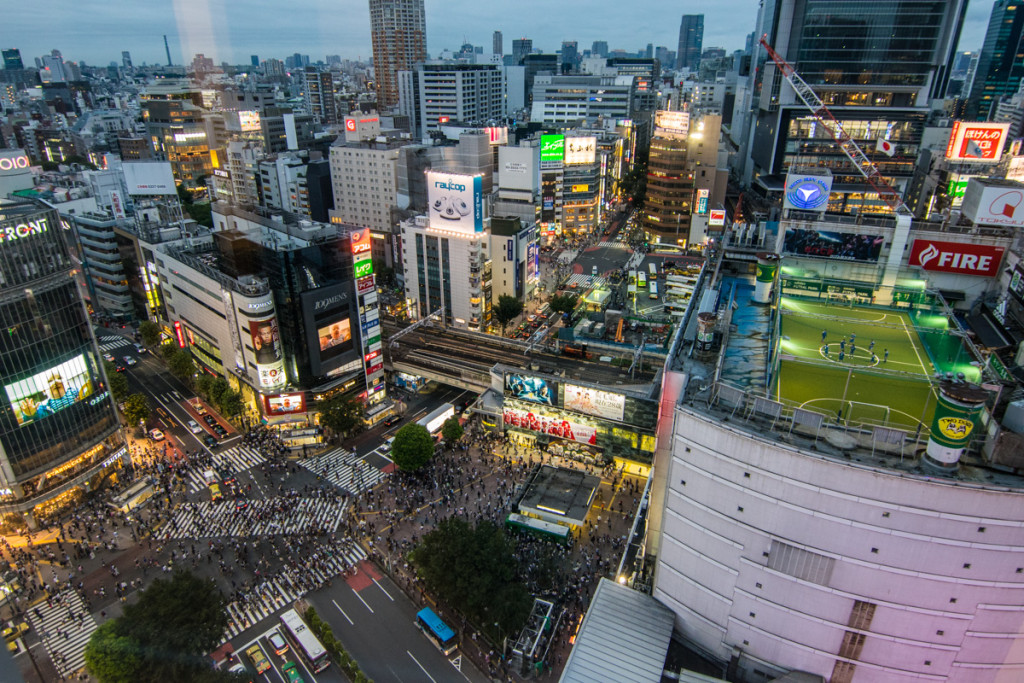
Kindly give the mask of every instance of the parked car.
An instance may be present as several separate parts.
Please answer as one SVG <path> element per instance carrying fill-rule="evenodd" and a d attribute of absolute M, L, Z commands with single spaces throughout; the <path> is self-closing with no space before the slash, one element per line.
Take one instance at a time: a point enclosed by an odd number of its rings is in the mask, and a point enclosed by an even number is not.
<path fill-rule="evenodd" d="M 212 435 L 207 434 L 203 437 L 203 441 L 207 447 L 212 447 L 217 445 L 217 438 Z"/>
<path fill-rule="evenodd" d="M 216 424 L 216 419 L 211 415 L 207 413 L 202 415 L 202 419 L 209 425 Z"/>
<path fill-rule="evenodd" d="M 165 436 L 163 432 L 155 428 L 149 431 L 148 435 L 151 440 L 158 442 L 164 440 Z"/>

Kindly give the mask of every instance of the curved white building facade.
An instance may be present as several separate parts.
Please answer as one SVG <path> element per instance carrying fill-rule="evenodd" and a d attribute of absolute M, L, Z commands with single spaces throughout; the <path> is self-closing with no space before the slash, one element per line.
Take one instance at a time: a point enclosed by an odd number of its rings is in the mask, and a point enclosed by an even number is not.
<path fill-rule="evenodd" d="M 796 447 L 790 439 L 719 411 L 676 406 L 653 594 L 677 613 L 677 629 L 689 641 L 729 664 L 738 680 L 764 680 L 787 670 L 803 670 L 835 683 L 860 682 L 960 681 L 975 683 L 1024 680 L 1024 488 L 1016 489 L 1014 476 L 965 471 L 961 479 L 930 478 L 899 466 L 898 459 L 832 456 Z"/>

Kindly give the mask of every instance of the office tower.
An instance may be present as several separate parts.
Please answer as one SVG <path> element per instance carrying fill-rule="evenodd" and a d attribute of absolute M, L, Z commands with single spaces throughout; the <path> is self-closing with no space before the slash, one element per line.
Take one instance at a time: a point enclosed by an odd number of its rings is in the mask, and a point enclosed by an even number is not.
<path fill-rule="evenodd" d="M 608 53 L 608 45 L 607 41 L 594 41 L 592 44 L 591 55 L 599 57 L 606 57 Z"/>
<path fill-rule="evenodd" d="M 64 83 L 68 80 L 63 60 L 59 55 L 47 55 L 42 57 L 42 67 L 39 73 L 40 80 L 43 84 L 60 83 Z"/>
<path fill-rule="evenodd" d="M 776 51 L 796 69 L 858 144 L 878 165 L 879 171 L 901 195 L 911 179 L 925 128 L 934 102 L 944 97 L 967 4 L 965 0 L 937 3 L 930 0 L 907 0 L 895 5 L 885 0 L 865 0 L 838 4 L 829 0 L 782 0 L 761 14 L 761 27 Z M 756 116 L 747 150 L 753 165 L 749 174 L 767 194 L 780 197 L 791 165 L 829 167 L 834 177 L 828 210 L 841 212 L 892 213 L 838 146 L 834 145 L 770 59 L 752 75 L 751 93 L 762 93 L 753 106 Z M 879 138 L 895 146 L 892 158 L 874 152 Z M 916 27 L 912 36 L 902 29 L 910 21 Z"/>
<path fill-rule="evenodd" d="M 305 67 L 305 86 L 304 93 L 307 105 L 315 123 L 326 126 L 338 123 L 337 108 L 334 101 L 334 90 L 332 74 L 328 71 L 318 71 L 313 67 Z"/>
<path fill-rule="evenodd" d="M 512 52 L 514 64 L 517 65 L 521 64 L 525 56 L 531 54 L 533 50 L 532 43 L 532 39 L 524 38 L 512 40 Z"/>
<path fill-rule="evenodd" d="M 0 376 L 2 412 L 0 419 L 0 484 L 3 488 L 4 514 L 21 513 L 31 528 L 35 528 L 40 517 L 51 518 L 65 506 L 74 505 L 109 472 L 129 462 L 114 402 L 106 387 L 101 358 L 74 272 L 82 266 L 70 257 L 73 235 L 56 210 L 37 202 L 0 200 L 0 234 L 5 235 L 0 263 L 0 310 L 6 333 L 0 336 Z"/>
<path fill-rule="evenodd" d="M 426 59 L 426 37 L 424 0 L 369 0 L 372 48 L 377 95 L 378 109 L 388 110 L 398 103 L 397 73 L 401 70 L 409 70 Z"/>
<path fill-rule="evenodd" d="M 251 61 L 251 66 L 256 67 L 260 66 L 259 65 L 259 59 L 258 55 L 251 55 L 250 59 Z"/>
<path fill-rule="evenodd" d="M 125 69 L 129 69 L 133 68 L 131 57 L 129 51 L 122 51 L 122 65 Z"/>
<path fill-rule="evenodd" d="M 25 69 L 22 59 L 19 48 L 10 48 L 8 49 L 2 49 L 2 55 L 5 70 Z"/>
<path fill-rule="evenodd" d="M 1024 24 L 1024 2 L 1020 0 L 996 0 L 993 6 L 983 47 L 981 51 L 967 106 L 967 116 L 972 119 L 987 120 L 1002 96 L 1009 96 L 1016 92 L 1024 75 L 1024 59 L 1021 54 L 1023 47 L 1021 41 Z"/>
<path fill-rule="evenodd" d="M 494 31 L 493 36 L 492 54 L 499 55 L 503 54 L 503 36 L 501 31 Z"/>
<path fill-rule="evenodd" d="M 643 57 L 647 59 L 654 59 L 654 47 L 652 43 L 648 43 L 644 51 Z"/>
<path fill-rule="evenodd" d="M 447 62 L 428 62 L 419 64 L 410 72 L 402 72 L 400 107 L 403 114 L 410 116 L 415 134 L 425 136 L 445 123 L 485 126 L 499 123 L 505 114 L 505 91 L 502 68 L 494 64 L 471 64 Z"/>
<path fill-rule="evenodd" d="M 677 53 L 677 68 L 688 68 L 694 71 L 699 67 L 702 49 L 704 26 L 704 14 L 697 15 L 682 15 Z"/>
<path fill-rule="evenodd" d="M 561 51 L 561 68 L 563 73 L 571 72 L 576 70 L 578 61 L 578 45 L 576 41 L 563 41 Z"/>
<path fill-rule="evenodd" d="M 528 105 L 532 100 L 532 96 L 535 77 L 538 73 L 547 72 L 553 74 L 559 73 L 558 68 L 558 63 L 559 56 L 556 54 L 526 54 L 521 61 L 524 68 L 524 100 Z"/>

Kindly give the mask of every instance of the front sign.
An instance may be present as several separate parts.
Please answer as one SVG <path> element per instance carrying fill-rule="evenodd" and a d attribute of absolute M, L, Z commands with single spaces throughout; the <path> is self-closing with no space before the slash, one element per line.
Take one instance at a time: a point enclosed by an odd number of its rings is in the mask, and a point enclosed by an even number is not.
<path fill-rule="evenodd" d="M 564 394 L 563 407 L 568 410 L 572 410 L 607 419 L 622 421 L 624 412 L 625 400 L 624 395 L 566 383 L 563 387 Z"/>
<path fill-rule="evenodd" d="M 560 134 L 558 135 L 541 135 L 540 158 L 540 162 L 562 162 L 565 154 L 565 136 Z"/>
<path fill-rule="evenodd" d="M 939 241 L 928 239 L 914 239 L 908 265 L 921 267 L 925 270 L 974 275 L 986 277 L 997 277 L 1005 250 L 1003 247 L 956 242 Z"/>
<path fill-rule="evenodd" d="M 503 418 L 506 427 L 516 427 L 564 439 L 592 445 L 596 444 L 597 428 L 591 425 L 585 425 L 556 417 L 510 407 L 504 407 L 503 412 Z"/>
<path fill-rule="evenodd" d="M 726 218 L 726 210 L 710 210 L 708 225 L 711 227 L 724 227 Z"/>
<path fill-rule="evenodd" d="M 426 175 L 427 181 L 430 227 L 438 229 L 472 233 L 483 233 L 483 211 L 482 180 L 481 176 L 475 176 L 428 171 Z"/>
<path fill-rule="evenodd" d="M 822 212 L 826 210 L 832 183 L 832 176 L 794 175 L 788 175 L 784 199 L 784 208 Z"/>
<path fill-rule="evenodd" d="M 696 206 L 695 214 L 699 215 L 706 215 L 708 210 L 709 189 L 697 189 Z"/>
<path fill-rule="evenodd" d="M 977 162 L 998 162 L 1002 154 L 1010 124 L 1006 123 L 994 123 L 955 121 L 952 129 L 946 152 L 946 158 L 950 160 L 965 160 Z"/>
<path fill-rule="evenodd" d="M 595 163 L 596 155 L 596 148 L 597 142 L 595 137 L 569 137 L 564 139 L 564 162 L 566 165 Z"/>

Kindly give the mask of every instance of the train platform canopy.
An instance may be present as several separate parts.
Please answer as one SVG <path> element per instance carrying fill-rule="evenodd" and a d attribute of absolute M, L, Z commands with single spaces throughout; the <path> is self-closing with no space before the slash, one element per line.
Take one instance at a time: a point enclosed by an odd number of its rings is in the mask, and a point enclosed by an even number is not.
<path fill-rule="evenodd" d="M 582 526 L 601 481 L 599 477 L 575 470 L 544 465 L 540 467 L 534 477 L 528 481 L 526 489 L 518 505 L 518 512 L 525 514 L 535 516 L 549 522 Z"/>
<path fill-rule="evenodd" d="M 634 590 L 602 577 L 580 628 L 559 683 L 591 683 L 598 680 L 607 683 L 659 683 L 662 679 L 674 624 L 674 612 L 651 596 Z"/>

